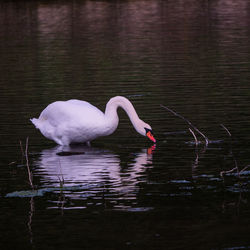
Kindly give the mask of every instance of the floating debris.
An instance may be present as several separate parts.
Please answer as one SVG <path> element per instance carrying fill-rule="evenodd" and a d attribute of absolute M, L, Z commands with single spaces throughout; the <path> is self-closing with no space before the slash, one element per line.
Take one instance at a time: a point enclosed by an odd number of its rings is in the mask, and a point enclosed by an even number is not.
<path fill-rule="evenodd" d="M 182 184 L 188 184 L 192 182 L 185 180 L 172 180 L 170 181 L 169 182 L 169 183 L 173 183 Z"/>
<path fill-rule="evenodd" d="M 23 198 L 28 197 L 32 197 L 43 196 L 45 192 L 49 192 L 44 189 L 41 189 L 37 190 L 29 190 L 17 191 L 10 193 L 9 193 L 4 197 L 19 197 Z"/>
<path fill-rule="evenodd" d="M 8 198 L 13 197 L 17 197 L 21 198 L 34 197 L 44 196 L 46 194 L 44 193 L 59 191 L 79 191 L 97 187 L 99 187 L 99 185 L 79 185 L 77 186 L 70 186 L 45 188 L 34 190 L 29 190 L 15 191 L 11 193 L 6 194 L 5 198 L 6 197 Z"/>

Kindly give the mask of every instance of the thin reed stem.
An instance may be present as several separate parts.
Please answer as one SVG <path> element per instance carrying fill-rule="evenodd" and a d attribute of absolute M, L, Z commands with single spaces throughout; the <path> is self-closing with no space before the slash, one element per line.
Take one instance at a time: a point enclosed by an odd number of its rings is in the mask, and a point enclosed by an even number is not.
<path fill-rule="evenodd" d="M 222 124 L 219 125 L 227 132 L 230 137 L 232 137 L 232 135 L 228 129 Z"/>
<path fill-rule="evenodd" d="M 25 155 L 23 148 L 22 141 L 20 139 L 19 143 L 22 156 L 22 158 L 26 156 Z"/>
<path fill-rule="evenodd" d="M 196 148 L 198 146 L 198 142 L 197 138 L 195 134 L 191 128 L 189 128 L 190 133 L 192 134 L 195 140 Z"/>
<path fill-rule="evenodd" d="M 181 115 L 177 113 L 171 109 L 163 105 L 159 105 L 170 112 L 176 116 L 182 119 L 190 125 L 188 126 L 190 126 L 196 131 L 205 139 L 206 145 L 207 146 L 209 142 L 209 140 L 198 128 L 194 126 L 191 122 Z"/>
<path fill-rule="evenodd" d="M 221 170 L 220 175 L 223 179 L 223 175 L 226 174 L 233 172 L 236 170 L 238 171 L 238 167 L 236 167 L 232 169 L 227 171 L 222 171 Z"/>
<path fill-rule="evenodd" d="M 33 182 L 33 176 L 31 171 L 30 170 L 29 164 L 28 149 L 29 137 L 27 137 L 26 140 L 25 156 L 26 160 L 26 165 L 28 173 L 29 181 L 31 188 L 34 189 Z"/>
<path fill-rule="evenodd" d="M 59 180 L 60 185 L 60 189 L 61 187 L 62 189 L 65 182 L 62 171 L 60 159 L 59 161 L 59 166 L 60 174 L 58 175 L 57 176 Z"/>
<path fill-rule="evenodd" d="M 250 168 L 250 165 L 248 165 L 242 169 L 239 173 L 239 175 L 244 171 L 249 168 Z"/>

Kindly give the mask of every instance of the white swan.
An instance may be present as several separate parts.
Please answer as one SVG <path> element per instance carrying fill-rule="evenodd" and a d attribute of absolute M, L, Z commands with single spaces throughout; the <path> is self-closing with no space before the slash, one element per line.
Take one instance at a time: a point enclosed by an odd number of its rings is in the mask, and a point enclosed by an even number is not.
<path fill-rule="evenodd" d="M 38 119 L 34 118 L 30 120 L 40 131 L 46 138 L 53 140 L 60 145 L 68 145 L 74 143 L 78 143 L 89 142 L 101 136 L 106 136 L 112 134 L 117 128 L 119 121 L 117 110 L 119 106 L 124 109 L 128 115 L 133 125 L 137 132 L 144 136 L 147 136 L 151 141 L 156 142 L 152 132 L 151 126 L 146 123 L 139 118 L 133 106 L 129 100 L 121 96 L 117 96 L 110 99 L 106 106 L 105 113 L 104 113 L 94 106 L 87 102 L 78 100 L 58 101 L 49 104 L 41 113 Z"/>

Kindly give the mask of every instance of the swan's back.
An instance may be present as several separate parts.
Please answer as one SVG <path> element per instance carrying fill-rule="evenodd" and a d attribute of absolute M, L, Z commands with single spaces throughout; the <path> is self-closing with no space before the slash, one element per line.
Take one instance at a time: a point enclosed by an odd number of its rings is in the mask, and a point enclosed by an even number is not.
<path fill-rule="evenodd" d="M 65 101 L 65 103 L 68 103 L 81 106 L 84 107 L 94 108 L 98 109 L 97 108 L 88 102 L 80 100 L 74 99 L 69 100 Z"/>
<path fill-rule="evenodd" d="M 78 123 L 83 121 L 91 123 L 98 121 L 98 120 L 103 118 L 104 114 L 99 109 L 87 102 L 78 100 L 70 100 L 68 101 L 57 101 L 48 105 L 42 112 L 40 115 L 39 120 L 44 121 L 49 121 L 49 123 L 53 126 L 58 126 L 59 124 L 70 123 L 73 125 L 73 123 Z"/>

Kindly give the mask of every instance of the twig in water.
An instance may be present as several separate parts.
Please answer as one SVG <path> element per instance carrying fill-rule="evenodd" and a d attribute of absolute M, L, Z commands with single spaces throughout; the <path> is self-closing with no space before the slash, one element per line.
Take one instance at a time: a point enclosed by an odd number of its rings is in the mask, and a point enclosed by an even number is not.
<path fill-rule="evenodd" d="M 21 160 L 21 164 L 23 164 L 23 161 L 25 157 L 25 154 L 23 148 L 22 142 L 20 139 L 19 143 L 22 157 Z"/>
<path fill-rule="evenodd" d="M 8 164 L 10 166 L 17 163 L 15 162 L 17 161 L 13 161 Z"/>
<path fill-rule="evenodd" d="M 59 180 L 60 186 L 61 190 L 62 189 L 65 182 L 63 176 L 62 172 L 61 163 L 59 159 L 59 164 L 60 174 L 57 176 Z"/>
<path fill-rule="evenodd" d="M 223 175 L 229 173 L 234 172 L 236 169 L 238 173 L 238 167 L 236 167 L 232 169 L 227 171 L 222 171 L 221 170 L 220 175 L 223 179 Z"/>
<path fill-rule="evenodd" d="M 61 205 L 61 207 L 60 205 L 62 216 L 64 212 L 63 212 L 64 210 L 65 196 L 63 192 L 63 186 L 65 182 L 63 176 L 61 165 L 60 159 L 59 162 L 59 168 L 60 172 L 57 176 L 59 181 L 60 187 L 60 194 L 58 202 L 57 203 L 59 208 L 60 203 Z"/>
<path fill-rule="evenodd" d="M 26 161 L 26 165 L 28 173 L 29 178 L 29 182 L 32 189 L 34 189 L 33 183 L 33 179 L 32 172 L 30 170 L 29 164 L 28 151 L 28 147 L 29 137 L 27 137 L 26 140 L 25 152 L 24 152 L 21 140 L 20 142 L 20 146 L 22 154 L 25 157 Z"/>
<path fill-rule="evenodd" d="M 191 128 L 189 128 L 189 130 L 193 136 L 195 140 L 196 148 L 198 146 L 198 142 L 197 138 L 195 134 Z"/>
<path fill-rule="evenodd" d="M 32 189 L 34 189 L 33 182 L 33 176 L 31 171 L 30 170 L 29 164 L 28 151 L 28 147 L 29 137 L 27 137 L 26 140 L 26 147 L 25 152 L 26 164 L 28 172 L 29 177 L 29 181 Z"/>
<path fill-rule="evenodd" d="M 33 239 L 32 224 L 32 219 L 34 211 L 34 197 L 31 197 L 30 201 L 30 205 L 29 218 L 28 223 L 27 223 L 29 231 L 30 237 L 30 242 L 31 244 L 33 243 Z"/>
<path fill-rule="evenodd" d="M 248 165 L 242 169 L 239 173 L 239 175 L 244 171 L 249 168 L 250 168 L 250 165 Z"/>
<path fill-rule="evenodd" d="M 236 166 L 232 169 L 227 171 L 222 171 L 221 170 L 220 175 L 223 179 L 224 181 L 223 175 L 229 173 L 234 172 L 236 170 L 239 178 L 239 171 L 238 164 L 235 158 L 233 158 L 235 165 Z"/>
<path fill-rule="evenodd" d="M 196 153 L 196 158 L 193 164 L 192 165 L 192 171 L 193 171 L 198 167 L 199 159 L 199 155 L 197 151 Z"/>
<path fill-rule="evenodd" d="M 19 142 L 22 155 L 22 157 L 25 157 L 25 154 L 23 150 L 22 141 L 20 140 Z"/>
<path fill-rule="evenodd" d="M 220 175 L 223 179 L 223 175 L 229 173 L 234 172 L 236 170 L 239 178 L 240 176 L 246 169 L 250 168 L 250 165 L 248 165 L 245 167 L 240 171 L 239 170 L 238 165 L 236 160 L 234 159 L 235 164 L 235 168 L 232 169 L 228 171 L 224 171 L 220 172 Z"/>
<path fill-rule="evenodd" d="M 231 138 L 232 136 L 229 130 L 222 124 L 219 125 L 224 129 L 225 129 L 225 130 Z"/>
<path fill-rule="evenodd" d="M 171 109 L 163 105 L 159 105 L 169 111 L 176 116 L 182 119 L 186 122 L 196 131 L 205 139 L 206 145 L 207 146 L 209 142 L 209 140 L 198 128 L 194 126 L 191 122 L 181 115 L 177 113 Z"/>
<path fill-rule="evenodd" d="M 28 168 L 29 168 L 29 164 L 28 151 L 28 147 L 29 137 L 27 137 L 26 140 L 26 144 L 25 153 L 26 163 Z"/>

